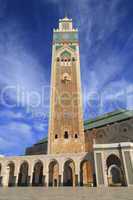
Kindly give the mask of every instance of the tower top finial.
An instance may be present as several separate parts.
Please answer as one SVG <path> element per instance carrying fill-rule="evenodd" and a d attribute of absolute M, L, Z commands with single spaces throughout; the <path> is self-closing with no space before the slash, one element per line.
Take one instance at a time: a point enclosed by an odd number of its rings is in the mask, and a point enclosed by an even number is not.
<path fill-rule="evenodd" d="M 65 13 L 65 18 L 69 19 L 68 18 L 67 12 L 65 12 Z"/>
<path fill-rule="evenodd" d="M 66 14 L 64 18 L 59 20 L 61 22 L 66 21 L 64 22 L 69 22 L 73 20 L 71 18 L 70 20 L 67 16 Z"/>
<path fill-rule="evenodd" d="M 65 18 L 69 18 L 67 16 L 67 12 L 65 15 Z"/>

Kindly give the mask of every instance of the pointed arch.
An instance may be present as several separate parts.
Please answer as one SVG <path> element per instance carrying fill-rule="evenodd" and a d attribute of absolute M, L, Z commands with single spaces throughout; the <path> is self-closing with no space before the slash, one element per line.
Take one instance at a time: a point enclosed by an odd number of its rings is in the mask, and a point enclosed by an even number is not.
<path fill-rule="evenodd" d="M 57 187 L 59 184 L 59 164 L 57 160 L 52 160 L 49 164 L 49 186 L 53 186 Z"/>
<path fill-rule="evenodd" d="M 41 162 L 40 160 L 36 162 L 34 166 L 33 178 L 32 183 L 33 186 L 43 186 L 44 182 L 43 177 L 43 165 L 42 160 Z"/>
<path fill-rule="evenodd" d="M 8 185 L 9 187 L 14 186 L 15 186 L 15 166 L 14 162 L 10 161 L 12 162 L 9 162 L 7 166 L 8 174 L 9 179 L 8 180 Z"/>
<path fill-rule="evenodd" d="M 73 160 L 70 159 L 68 160 L 64 163 L 64 167 L 63 180 L 63 185 L 66 186 L 75 186 L 75 164 Z"/>
<path fill-rule="evenodd" d="M 93 171 L 91 162 L 87 160 L 83 160 L 82 162 L 81 160 L 80 167 L 80 185 L 82 186 L 87 185 L 91 186 L 93 183 Z"/>
<path fill-rule="evenodd" d="M 69 51 L 65 49 L 60 55 L 61 58 L 67 58 L 67 59 L 71 58 L 71 55 L 70 51 Z"/>
<path fill-rule="evenodd" d="M 61 57 L 61 54 L 62 56 L 65 52 L 66 54 L 67 55 L 68 55 L 72 57 L 76 57 L 76 51 L 68 46 L 63 47 L 65 46 L 62 47 L 56 51 L 56 55 L 57 57 Z"/>
<path fill-rule="evenodd" d="M 29 180 L 28 174 L 29 166 L 29 165 L 27 161 L 23 161 L 23 162 L 20 166 L 19 173 L 18 182 L 18 186 L 28 186 Z"/>
<path fill-rule="evenodd" d="M 110 154 L 112 155 L 109 155 L 106 161 L 107 168 L 108 184 L 111 186 L 118 185 L 120 186 L 125 185 L 124 174 L 123 167 L 122 169 L 122 164 L 120 158 L 116 155 L 114 154 Z"/>

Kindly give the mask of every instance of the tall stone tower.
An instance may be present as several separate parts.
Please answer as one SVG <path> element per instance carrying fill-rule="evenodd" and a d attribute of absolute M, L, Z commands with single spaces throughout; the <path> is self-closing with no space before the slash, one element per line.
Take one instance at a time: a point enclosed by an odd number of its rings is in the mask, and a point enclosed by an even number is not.
<path fill-rule="evenodd" d="M 73 28 L 72 19 L 65 18 L 59 20 L 59 28 L 53 31 L 53 35 L 52 58 L 51 83 L 51 92 L 50 111 L 49 128 L 48 149 L 48 153 L 51 154 L 78 153 L 85 152 L 85 142 L 83 125 L 82 104 L 81 90 L 80 69 L 80 58 L 79 49 L 78 30 Z"/>

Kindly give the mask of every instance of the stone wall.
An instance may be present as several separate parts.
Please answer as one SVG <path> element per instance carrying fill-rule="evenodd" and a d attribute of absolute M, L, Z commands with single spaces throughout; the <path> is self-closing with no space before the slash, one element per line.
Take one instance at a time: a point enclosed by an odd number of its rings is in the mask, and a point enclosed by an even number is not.
<path fill-rule="evenodd" d="M 109 124 L 103 127 L 102 127 L 95 129 L 95 143 L 98 144 L 103 144 L 125 142 L 133 142 L 133 119 L 128 119 L 130 120 L 126 120 L 119 122 L 117 122 L 113 124 Z"/>

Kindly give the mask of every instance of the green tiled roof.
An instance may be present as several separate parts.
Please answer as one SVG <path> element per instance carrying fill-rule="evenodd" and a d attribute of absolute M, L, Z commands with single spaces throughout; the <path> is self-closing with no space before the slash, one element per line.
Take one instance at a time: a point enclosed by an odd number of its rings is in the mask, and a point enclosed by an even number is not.
<path fill-rule="evenodd" d="M 46 143 L 47 143 L 48 139 L 48 137 L 44 138 L 36 143 L 35 145 Z"/>
<path fill-rule="evenodd" d="M 95 128 L 96 128 L 109 124 L 120 121 L 125 120 L 129 118 L 133 117 L 133 110 L 129 111 L 130 110 L 119 110 L 109 113 L 105 114 L 94 119 L 89 120 L 84 122 L 84 128 L 85 130 L 89 130 Z"/>
<path fill-rule="evenodd" d="M 129 111 L 131 110 L 116 110 L 118 111 L 111 112 L 98 117 L 97 118 L 88 120 L 84 122 L 84 129 L 87 130 L 92 130 L 90 129 L 101 127 L 106 125 L 109 124 L 125 120 L 133 117 L 133 110 Z M 36 144 L 39 144 L 46 143 L 48 140 L 47 136 L 46 138 L 45 138 L 41 140 Z"/>

